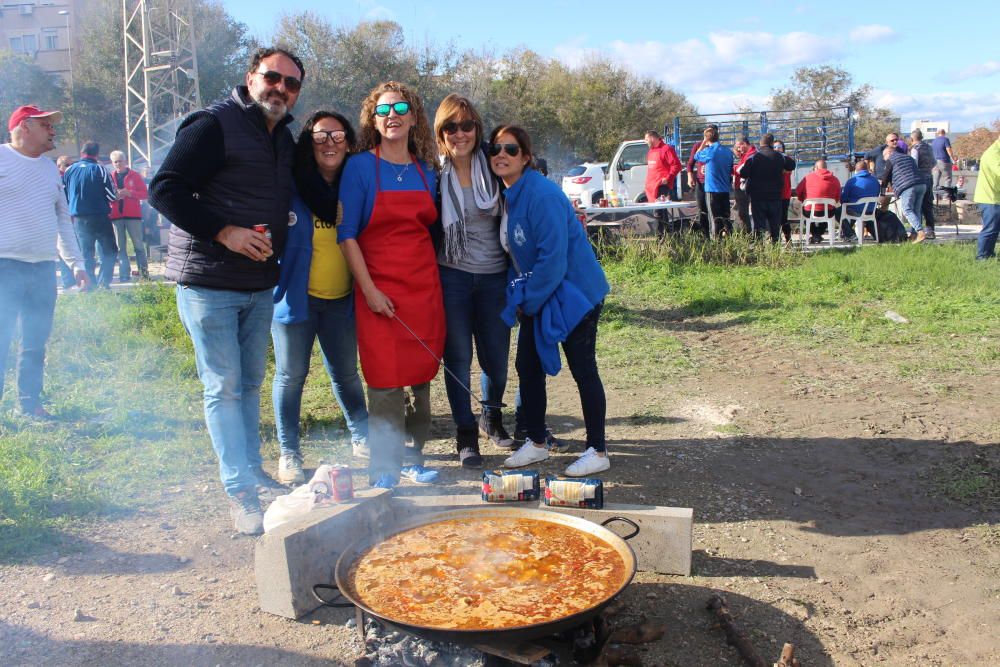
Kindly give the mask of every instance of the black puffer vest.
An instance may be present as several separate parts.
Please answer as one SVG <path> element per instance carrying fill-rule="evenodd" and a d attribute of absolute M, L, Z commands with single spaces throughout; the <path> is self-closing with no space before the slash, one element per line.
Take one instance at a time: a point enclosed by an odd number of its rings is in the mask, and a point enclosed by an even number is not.
<path fill-rule="evenodd" d="M 218 120 L 223 132 L 226 167 L 198 189 L 196 196 L 219 219 L 228 224 L 249 228 L 259 224 L 268 224 L 271 233 L 274 253 L 266 262 L 258 262 L 228 249 L 220 243 L 196 238 L 176 226 L 171 226 L 166 276 L 180 284 L 248 291 L 255 291 L 273 288 L 278 283 L 279 271 L 277 259 L 282 253 L 287 235 L 293 182 L 292 173 L 294 141 L 287 127 L 292 118 L 289 114 L 277 124 L 272 134 L 268 134 L 262 112 L 250 99 L 246 88 L 241 86 L 233 90 L 232 97 L 205 109 Z"/>

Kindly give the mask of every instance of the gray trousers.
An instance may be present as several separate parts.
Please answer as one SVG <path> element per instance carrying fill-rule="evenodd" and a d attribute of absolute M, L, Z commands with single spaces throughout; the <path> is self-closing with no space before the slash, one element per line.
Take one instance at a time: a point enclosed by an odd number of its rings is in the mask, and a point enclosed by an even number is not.
<path fill-rule="evenodd" d="M 932 172 L 933 178 L 933 188 L 936 192 L 939 187 L 952 187 L 952 163 L 939 160 L 937 160 Z"/>
<path fill-rule="evenodd" d="M 402 387 L 385 389 L 368 387 L 368 443 L 370 450 L 369 478 L 371 483 L 375 482 L 381 474 L 388 474 L 398 480 L 403 463 L 404 445 L 407 436 L 412 437 L 414 443 L 413 448 L 417 454 L 421 453 L 429 434 L 431 418 L 430 407 L 430 382 L 410 387 L 409 396 Z"/>
<path fill-rule="evenodd" d="M 143 236 L 143 221 L 139 218 L 120 218 L 112 221 L 116 231 L 119 254 L 118 258 L 119 278 L 123 282 L 131 279 L 131 272 L 126 235 L 131 238 L 135 250 L 136 262 L 141 276 L 148 277 L 148 267 Z"/>

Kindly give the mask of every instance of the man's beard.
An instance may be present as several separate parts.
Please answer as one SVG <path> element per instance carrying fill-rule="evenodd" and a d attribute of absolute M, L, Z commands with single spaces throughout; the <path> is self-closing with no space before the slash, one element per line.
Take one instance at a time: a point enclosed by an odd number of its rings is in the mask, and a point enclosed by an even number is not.
<path fill-rule="evenodd" d="M 253 97 L 254 101 L 268 119 L 275 122 L 281 120 L 288 112 L 288 107 L 286 101 L 281 98 L 279 93 L 273 91 L 269 97 Z"/>

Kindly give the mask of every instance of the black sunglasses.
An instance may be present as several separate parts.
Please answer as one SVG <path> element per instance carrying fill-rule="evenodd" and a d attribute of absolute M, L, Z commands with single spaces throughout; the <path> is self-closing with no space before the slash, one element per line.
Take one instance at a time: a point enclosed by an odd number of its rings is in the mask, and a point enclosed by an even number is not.
<path fill-rule="evenodd" d="M 347 134 L 343 131 L 332 131 L 314 130 L 312 133 L 313 142 L 318 145 L 325 144 L 329 138 L 336 144 L 344 143 Z"/>
<path fill-rule="evenodd" d="M 492 156 L 498 156 L 502 151 L 512 157 L 516 156 L 522 151 L 518 143 L 509 143 L 499 144 L 495 143 L 489 145 L 489 154 Z"/>
<path fill-rule="evenodd" d="M 444 134 L 451 135 L 455 134 L 459 130 L 465 133 L 468 133 L 474 131 L 476 127 L 476 122 L 473 120 L 465 120 L 460 122 L 452 121 L 446 123 L 441 126 L 441 129 Z"/>
<path fill-rule="evenodd" d="M 295 93 L 300 90 L 302 84 L 301 80 L 291 76 L 284 76 L 278 72 L 272 71 L 267 71 L 263 72 L 258 72 L 263 78 L 268 85 L 275 86 L 284 81 L 285 88 L 290 92 Z"/>
<path fill-rule="evenodd" d="M 390 111 L 395 111 L 397 115 L 404 116 L 410 111 L 410 103 L 405 101 L 400 101 L 392 104 L 377 104 L 375 107 L 375 115 L 381 117 L 387 117 L 390 115 Z"/>

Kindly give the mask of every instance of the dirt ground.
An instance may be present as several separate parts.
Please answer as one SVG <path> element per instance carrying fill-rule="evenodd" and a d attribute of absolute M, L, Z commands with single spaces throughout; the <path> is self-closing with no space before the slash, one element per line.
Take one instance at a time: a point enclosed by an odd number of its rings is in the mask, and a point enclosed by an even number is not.
<path fill-rule="evenodd" d="M 669 626 L 664 640 L 641 647 L 644 664 L 691 667 L 741 664 L 704 608 L 712 592 L 724 592 L 738 620 L 767 662 L 776 660 L 784 642 L 793 642 L 803 665 L 1000 665 L 1000 538 L 997 508 L 966 507 L 932 493 L 939 479 L 973 461 L 1000 471 L 1000 381 L 994 376 L 907 380 L 846 353 L 829 354 L 785 349 L 728 322 L 664 315 L 660 324 L 685 343 L 696 369 L 660 387 L 629 387 L 627 378 L 606 373 L 613 468 L 606 476 L 608 501 L 694 507 L 694 577 L 673 577 L 641 573 L 626 594 L 622 620 L 644 617 Z M 0 566 L 0 663 L 11 665 L 295 665 L 350 664 L 361 653 L 344 611 L 322 610 L 294 622 L 259 611 L 253 579 L 253 540 L 234 536 L 213 469 L 199 467 L 189 483 L 165 491 L 158 509 L 99 522 L 90 534 L 26 564 Z M 440 380 L 435 381 L 435 436 L 428 449 L 444 474 L 443 492 L 476 492 L 477 476 L 452 462 L 448 413 Z M 550 426 L 579 449 L 584 441 L 579 404 L 568 372 L 550 382 Z M 543 473 L 559 471 L 573 456 L 567 453 L 539 467 Z M 500 465 L 502 454 L 488 448 L 487 466 Z"/>

